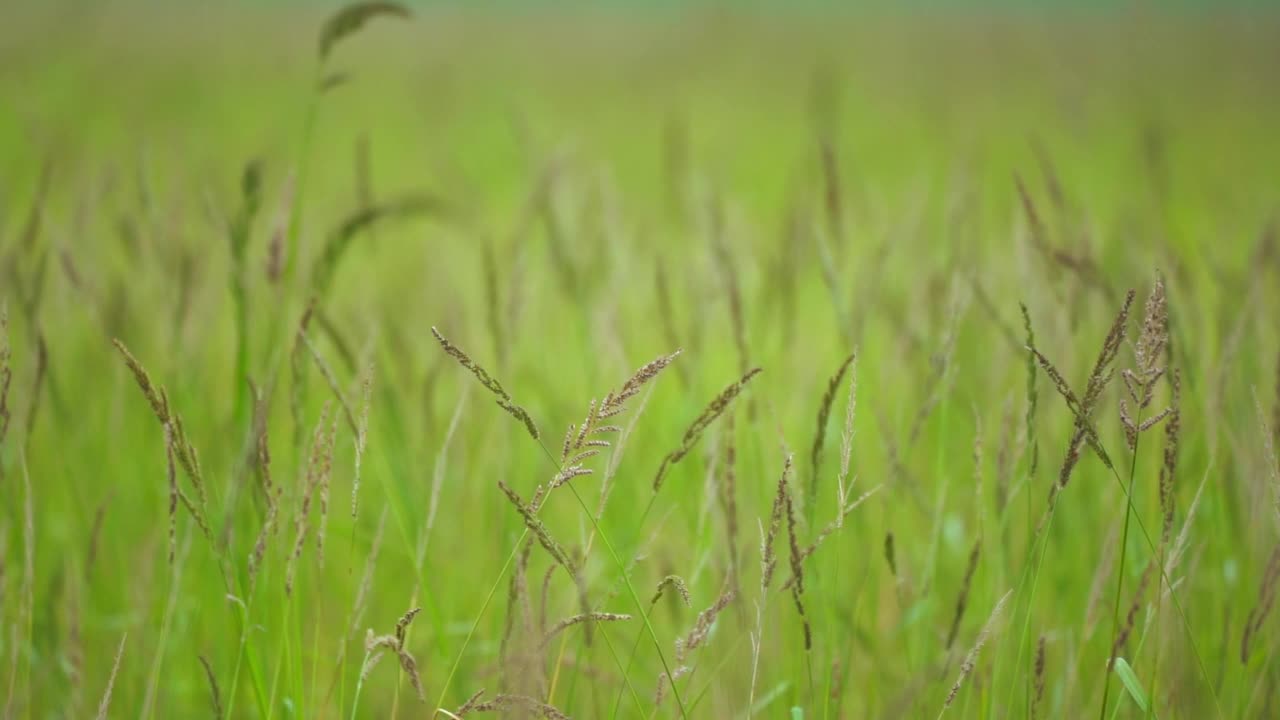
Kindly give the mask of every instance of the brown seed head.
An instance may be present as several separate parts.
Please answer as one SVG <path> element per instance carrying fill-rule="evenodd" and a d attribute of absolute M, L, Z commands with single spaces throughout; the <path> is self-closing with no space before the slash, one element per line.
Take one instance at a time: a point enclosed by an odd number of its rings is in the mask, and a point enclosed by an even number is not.
<path fill-rule="evenodd" d="M 735 398 L 740 394 L 751 379 L 761 372 L 761 368 L 755 368 L 749 371 L 738 380 L 724 389 L 702 412 L 690 425 L 684 434 L 679 447 L 665 456 L 654 479 L 653 488 L 656 493 L 662 485 L 669 467 L 679 463 L 697 443 L 705 429 L 721 415 Z"/>
<path fill-rule="evenodd" d="M 538 429 L 525 409 L 515 404 L 511 397 L 498 381 L 461 349 L 454 345 L 433 326 L 431 332 L 446 353 L 452 357 L 463 367 L 472 373 L 476 378 L 496 399 L 497 404 L 510 415 L 523 423 L 531 437 L 536 440 L 540 437 Z"/>

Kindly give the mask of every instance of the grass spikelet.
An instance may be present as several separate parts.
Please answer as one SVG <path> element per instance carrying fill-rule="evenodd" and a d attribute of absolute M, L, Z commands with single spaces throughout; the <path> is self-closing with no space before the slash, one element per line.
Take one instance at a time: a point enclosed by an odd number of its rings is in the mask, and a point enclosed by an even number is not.
<path fill-rule="evenodd" d="M 850 384 L 841 439 L 841 448 L 840 467 L 837 479 L 838 499 L 844 504 L 850 490 L 848 484 L 853 441 L 855 432 L 855 424 L 857 400 L 857 356 L 856 352 L 851 355 L 850 371 Z M 843 520 L 847 512 L 842 512 L 837 516 L 836 523 L 837 529 L 843 526 Z"/>
<path fill-rule="evenodd" d="M 884 548 L 884 555 L 886 562 L 890 569 L 892 575 L 896 578 L 898 575 L 894 537 L 893 532 L 887 532 L 885 536 L 883 548 Z"/>
<path fill-rule="evenodd" d="M 306 373 L 308 366 L 305 353 L 305 343 L 307 330 L 315 313 L 316 300 L 314 296 L 309 302 L 299 321 L 290 355 L 291 382 L 290 409 L 294 430 L 294 454 L 300 460 L 305 438 L 305 427 L 303 415 L 306 395 Z"/>
<path fill-rule="evenodd" d="M 958 694 L 964 682 L 976 667 L 980 652 L 997 626 L 1001 619 L 1007 602 L 1013 591 L 1011 590 L 1003 595 L 994 607 L 991 614 L 979 634 L 972 649 L 967 654 L 961 666 L 959 677 L 949 692 L 939 717 L 950 707 Z"/>
<path fill-rule="evenodd" d="M 563 567 L 573 579 L 578 590 L 579 600 L 583 614 L 589 614 L 591 610 L 585 582 L 575 562 L 562 546 L 551 536 L 549 531 L 536 515 L 536 508 L 523 502 L 517 493 L 500 480 L 497 484 L 521 516 L 526 526 L 535 536 L 542 546 L 555 561 Z M 590 643 L 590 623 L 586 627 L 586 637 Z"/>
<path fill-rule="evenodd" d="M 515 403 L 502 385 L 485 370 L 471 359 L 465 352 L 453 344 L 440 333 L 436 328 L 432 327 L 431 332 L 446 353 L 452 357 L 463 367 L 472 373 L 481 384 L 491 393 L 495 396 L 497 404 L 506 412 L 524 424 L 530 436 L 536 440 L 540 437 L 538 429 L 526 410 Z"/>
<path fill-rule="evenodd" d="M 1020 175 L 1015 173 L 1014 180 L 1023 210 L 1029 225 L 1031 238 L 1036 247 L 1044 248 L 1048 247 L 1048 239 L 1044 224 L 1033 200 Z"/>
<path fill-rule="evenodd" d="M 255 542 L 254 548 L 248 562 L 248 584 L 251 589 L 264 560 L 268 539 L 276 532 L 278 513 L 278 496 L 268 505 L 266 517 Z"/>
<path fill-rule="evenodd" d="M 1089 413 L 1096 405 L 1113 374 L 1112 365 L 1126 337 L 1128 318 L 1135 295 L 1134 290 L 1129 290 L 1120 310 L 1107 334 L 1091 373 L 1081 400 L 1082 407 L 1086 410 L 1085 417 L 1089 418 Z"/>
<path fill-rule="evenodd" d="M 397 641 L 397 647 L 402 647 L 405 641 L 406 634 L 409 626 L 417 615 L 421 612 L 421 608 L 416 608 L 408 611 L 397 623 L 395 627 L 395 637 Z"/>
<path fill-rule="evenodd" d="M 323 569 L 324 563 L 324 545 L 326 536 L 329 500 L 329 491 L 332 472 L 332 462 L 335 445 L 338 420 L 335 412 L 330 423 L 329 432 L 319 449 L 319 456 L 312 468 L 317 476 L 314 482 L 318 490 L 320 509 L 319 529 L 316 538 L 317 557 L 319 566 Z"/>
<path fill-rule="evenodd" d="M 313 433 L 312 449 L 298 511 L 294 521 L 295 539 L 286 567 L 286 580 L 285 587 L 287 596 L 292 594 L 297 563 L 305 546 L 306 537 L 310 527 L 309 516 L 314 493 L 320 480 L 320 471 L 324 464 L 325 428 L 330 406 L 327 401 L 322 408 L 319 419 Z"/>
<path fill-rule="evenodd" d="M 565 714 L 553 706 L 530 696 L 514 694 L 498 694 L 491 700 L 473 704 L 468 712 L 484 713 L 491 712 L 509 713 L 514 710 L 522 710 L 529 713 L 533 713 L 547 720 L 569 720 L 569 716 Z"/>
<path fill-rule="evenodd" d="M 691 631 L 677 647 L 678 651 L 683 650 L 683 654 L 677 653 L 680 663 L 687 659 L 689 654 L 704 644 L 718 616 L 730 603 L 734 597 L 732 591 L 724 590 L 714 603 L 699 614 Z"/>
<path fill-rule="evenodd" d="M 514 569 L 510 577 L 508 584 L 507 602 L 508 610 L 499 651 L 499 658 L 505 658 L 507 654 L 507 647 L 513 632 L 518 611 L 522 608 L 527 608 L 528 591 L 527 574 L 529 561 L 532 553 L 532 540 L 527 540 L 523 545 Z M 549 584 L 550 575 L 558 565 L 551 565 L 548 569 L 544 587 Z M 529 620 L 526 614 L 524 618 L 526 625 Z M 542 608 L 545 612 L 545 601 Z"/>
<path fill-rule="evenodd" d="M 541 646 L 545 647 L 554 637 L 568 628 L 578 624 L 600 622 L 620 622 L 632 619 L 632 615 L 604 612 L 590 612 L 576 615 L 563 619 L 547 630 L 542 639 Z"/>
<path fill-rule="evenodd" d="M 789 546 L 789 563 L 794 581 L 790 589 L 794 604 L 801 621 L 806 652 L 810 651 L 812 646 L 811 628 L 805 609 L 803 599 L 804 587 L 803 560 L 797 534 L 797 523 L 793 500 L 791 494 L 787 493 L 785 497 L 786 514 Z"/>
<path fill-rule="evenodd" d="M 1125 337 L 1129 312 L 1135 295 L 1134 291 L 1130 290 L 1106 337 L 1090 375 L 1083 394 L 1077 397 L 1065 379 L 1048 358 L 1033 347 L 1029 348 L 1044 371 L 1075 416 L 1074 430 L 1063 465 L 1059 474 L 1058 487 L 1065 487 L 1079 459 L 1081 449 L 1086 442 L 1108 468 L 1112 468 L 1113 464 L 1098 438 L 1092 420 L 1092 416 L 1104 390 L 1114 375 L 1112 365 Z"/>
<path fill-rule="evenodd" d="M 768 529 L 763 539 L 761 556 L 762 568 L 761 588 L 764 592 L 770 587 L 777 560 L 774 545 L 781 524 L 781 520 L 788 501 L 789 485 L 792 468 L 792 455 L 788 454 L 784 462 L 784 467 L 778 483 L 770 514 Z"/>
<path fill-rule="evenodd" d="M 358 436 L 360 432 L 360 427 L 354 413 L 343 392 L 335 374 L 330 366 L 306 334 L 301 334 L 300 338 L 306 347 L 322 377 L 325 381 L 343 411 L 349 427 L 354 435 Z"/>
<path fill-rule="evenodd" d="M 1060 213 L 1066 211 L 1066 201 L 1063 189 L 1050 154 L 1042 142 L 1036 140 L 1032 142 L 1032 150 L 1036 156 L 1039 168 L 1051 201 L 1055 209 Z"/>
<path fill-rule="evenodd" d="M 268 540 L 277 532 L 278 526 L 277 520 L 284 487 L 274 485 L 271 476 L 271 460 L 268 431 L 264 423 L 258 438 L 257 464 L 267 505 L 266 514 L 248 562 L 248 586 L 252 588 L 258 572 L 263 562 Z"/>
<path fill-rule="evenodd" d="M 1044 635 L 1040 635 L 1037 644 L 1036 656 L 1034 666 L 1034 678 L 1033 682 L 1034 694 L 1029 714 L 1033 720 L 1039 717 L 1039 709 L 1042 704 L 1045 692 L 1046 682 L 1046 648 Z"/>
<path fill-rule="evenodd" d="M 739 526 L 737 502 L 737 447 L 735 429 L 735 413 L 729 412 L 726 417 L 723 431 L 725 436 L 724 449 L 717 495 L 724 515 L 726 541 L 728 548 L 728 566 L 730 586 L 736 591 L 739 587 Z"/>
<path fill-rule="evenodd" d="M 1113 289 L 1102 274 L 1097 262 L 1086 253 L 1075 253 L 1061 245 L 1056 245 L 1050 240 L 1044 223 L 1035 205 L 1020 176 L 1015 174 L 1015 183 L 1023 209 L 1028 221 L 1031 241 L 1034 248 L 1052 264 L 1065 270 L 1073 275 L 1086 287 L 1100 291 L 1105 296 L 1109 298 L 1113 296 Z"/>
<path fill-rule="evenodd" d="M 171 545 L 169 554 L 172 559 L 176 517 L 176 506 L 175 499 L 183 504 L 207 539 L 213 539 L 206 517 L 207 499 L 198 457 L 194 447 L 187 438 L 180 415 L 172 411 L 165 391 L 154 384 L 147 372 L 121 341 L 114 339 L 113 343 L 122 356 L 162 427 L 165 442 L 169 492 Z M 178 487 L 175 461 L 196 491 L 198 502 L 192 500 Z"/>
<path fill-rule="evenodd" d="M 844 519 L 855 509 L 868 499 L 876 494 L 883 486 L 879 484 L 852 501 L 846 504 L 833 520 L 828 523 L 800 553 L 802 561 L 807 559 L 815 553 L 823 541 L 842 527 Z M 794 575 L 782 586 L 784 590 L 790 589 L 797 579 Z"/>
<path fill-rule="evenodd" d="M 369 20 L 380 16 L 387 17 L 410 18 L 410 11 L 399 3 L 383 1 L 356 2 L 336 12 L 326 21 L 319 36 L 318 53 L 321 62 L 325 61 L 338 43 L 360 30 Z"/>
<path fill-rule="evenodd" d="M 1027 358 L 1026 362 L 1027 376 L 1026 384 L 1027 404 L 1025 419 L 1026 444 L 1029 461 L 1028 476 L 1034 478 L 1038 467 L 1038 444 L 1035 421 L 1038 404 L 1037 375 L 1037 354 L 1034 350 L 1036 344 L 1034 332 L 1028 308 L 1024 303 L 1019 303 L 1026 335 Z"/>
<path fill-rule="evenodd" d="M 211 665 L 204 655 L 199 655 L 198 658 L 203 668 L 210 688 L 211 702 L 211 708 L 215 719 L 219 719 L 224 717 L 223 707 L 218 683 L 215 674 Z"/>
<path fill-rule="evenodd" d="M 421 612 L 421 608 L 414 608 L 405 613 L 398 621 L 393 634 L 376 636 L 371 628 L 367 631 L 365 645 L 367 658 L 362 669 L 362 680 L 368 676 L 385 651 L 395 654 L 402 669 L 409 678 L 420 702 L 425 702 L 425 695 L 415 660 L 405 647 L 408 628 L 416 616 Z"/>
<path fill-rule="evenodd" d="M 954 615 L 947 638 L 945 649 L 950 650 L 955 640 L 968 603 L 972 580 L 976 571 L 981 553 L 981 539 L 975 542 L 970 553 L 967 566 L 961 588 L 957 598 Z"/>
<path fill-rule="evenodd" d="M 1119 404 L 1120 416 L 1130 451 L 1136 451 L 1138 436 L 1169 415 L 1169 408 L 1143 420 L 1142 414 L 1151 404 L 1157 382 L 1166 372 L 1166 367 L 1163 363 L 1168 342 L 1168 322 L 1167 305 L 1163 279 L 1158 277 L 1146 304 L 1142 329 L 1135 345 L 1135 367 L 1121 372 L 1128 398 L 1122 397 Z M 1134 409 L 1130 410 L 1128 401 L 1133 401 Z M 1139 414 L 1136 421 L 1133 416 L 1134 411 Z"/>
<path fill-rule="evenodd" d="M 289 232 L 290 210 L 293 204 L 296 175 L 291 171 L 285 179 L 280 196 L 280 202 L 274 220 L 272 233 L 269 241 L 264 270 L 268 282 L 274 285 L 279 283 L 283 274 L 286 257 L 286 242 Z"/>
<path fill-rule="evenodd" d="M 1124 624 L 1119 628 L 1112 645 L 1111 654 L 1108 662 L 1109 666 L 1121 653 L 1134 627 L 1139 609 L 1145 596 L 1153 569 L 1158 569 L 1158 559 L 1154 556 L 1148 562 L 1141 575 L 1126 615 Z"/>
<path fill-rule="evenodd" d="M 535 536 L 544 549 L 550 554 L 555 561 L 561 565 L 572 575 L 576 575 L 576 567 L 572 560 L 564 549 L 550 534 L 545 525 L 534 515 L 529 506 L 525 504 L 518 494 L 503 482 L 498 480 L 498 486 L 524 520 L 526 526 Z"/>
<path fill-rule="evenodd" d="M 97 720 L 107 720 L 115 680 L 118 673 L 128 634 L 126 632 L 122 637 L 117 650 L 110 675 L 96 714 Z"/>
<path fill-rule="evenodd" d="M 735 596 L 732 590 L 725 589 L 713 604 L 698 614 L 693 627 L 685 637 L 675 642 L 675 662 L 677 666 L 671 673 L 670 682 L 674 682 L 682 676 L 689 673 L 690 669 L 687 663 L 691 654 L 705 644 L 718 616 L 732 601 Z M 665 697 L 668 680 L 668 675 L 664 673 L 659 676 L 657 689 L 655 693 L 655 704 L 660 706 Z"/>
<path fill-rule="evenodd" d="M 1252 640 L 1260 631 L 1275 603 L 1278 582 L 1280 582 L 1280 543 L 1272 551 L 1259 587 L 1258 597 L 1245 622 L 1241 643 L 1241 652 L 1240 656 L 1242 664 L 1247 664 L 1250 657 Z"/>
<path fill-rule="evenodd" d="M 656 605 L 663 595 L 665 590 L 669 588 L 673 589 L 681 599 L 686 606 L 691 606 L 691 597 L 687 586 L 684 580 L 678 576 L 674 575 L 668 575 L 658 584 L 655 593 L 650 602 L 651 606 Z"/>
<path fill-rule="evenodd" d="M 612 445 L 605 437 L 622 432 L 622 427 L 607 422 L 625 411 L 627 401 L 637 395 L 644 386 L 659 375 L 682 351 L 677 350 L 668 355 L 661 356 L 639 368 L 618 390 L 607 394 L 598 404 L 594 399 L 589 403 L 587 415 L 579 426 L 569 425 L 565 436 L 559 463 L 560 468 L 549 484 L 548 489 L 554 489 L 577 477 L 593 474 L 594 470 L 585 467 L 583 463 Z"/>
<path fill-rule="evenodd" d="M 150 376 L 140 363 L 120 340 L 113 338 L 113 343 L 122 356 L 144 396 L 151 406 L 156 417 L 163 425 L 170 421 L 168 404 L 162 396 L 162 391 L 157 389 Z"/>
<path fill-rule="evenodd" d="M 172 567 L 175 561 L 176 547 L 176 537 L 177 509 L 179 493 L 173 447 L 172 434 L 170 427 L 167 423 L 164 427 L 164 440 L 166 459 L 168 498 L 168 564 Z"/>
<path fill-rule="evenodd" d="M 326 297 L 331 286 L 338 267 L 354 239 L 362 232 L 387 221 L 448 214 L 450 210 L 441 198 L 432 195 L 418 194 L 361 208 L 349 215 L 328 234 L 312 269 L 311 280 L 311 292 L 317 297 L 322 299 Z"/>
<path fill-rule="evenodd" d="M 915 446 L 934 411 L 950 386 L 955 370 L 953 361 L 962 306 L 958 293 L 953 293 L 948 312 L 948 319 L 939 348 L 929 356 L 930 372 L 922 389 L 925 399 L 915 413 L 905 444 L 908 449 Z"/>
<path fill-rule="evenodd" d="M 486 691 L 483 688 L 472 695 L 461 705 L 454 711 L 454 717 L 459 718 L 465 717 L 466 714 L 474 710 L 480 702 Z"/>
<path fill-rule="evenodd" d="M 1162 464 L 1159 476 L 1160 505 L 1162 510 L 1162 522 L 1161 543 L 1165 545 L 1169 540 L 1173 528 L 1175 505 L 1174 482 L 1176 475 L 1179 451 L 1181 428 L 1181 414 L 1180 409 L 1181 387 L 1180 374 L 1176 368 L 1171 368 L 1167 374 L 1167 379 L 1171 390 L 1170 413 L 1164 427 L 1165 435 Z"/>
<path fill-rule="evenodd" d="M 706 428 L 717 419 L 743 390 L 751 379 L 761 372 L 761 368 L 754 368 L 746 373 L 738 380 L 724 389 L 702 412 L 690 425 L 684 434 L 679 447 L 666 455 L 663 459 L 654 480 L 653 487 L 655 493 L 660 489 L 669 468 L 678 463 L 695 447 Z"/>
<path fill-rule="evenodd" d="M 539 599 L 538 627 L 540 631 L 545 632 L 547 625 L 548 610 L 550 593 L 551 581 L 558 566 L 550 564 L 544 572 L 541 583 Z M 525 593 L 524 598 L 527 612 L 530 599 L 528 593 Z"/>
<path fill-rule="evenodd" d="M 36 336 L 36 361 L 30 396 L 27 409 L 25 427 L 25 444 L 29 447 L 34 431 L 43 390 L 48 369 L 48 349 L 43 330 L 38 330 Z"/>
<path fill-rule="evenodd" d="M 821 464 L 822 454 L 830 411 L 840 385 L 846 373 L 855 361 L 856 355 L 851 353 L 841 364 L 834 375 L 830 378 L 820 404 L 810 457 L 811 473 L 809 489 L 809 503 L 811 508 L 817 493 L 817 485 L 821 470 Z M 848 467 L 847 455 L 842 444 L 842 467 Z"/>

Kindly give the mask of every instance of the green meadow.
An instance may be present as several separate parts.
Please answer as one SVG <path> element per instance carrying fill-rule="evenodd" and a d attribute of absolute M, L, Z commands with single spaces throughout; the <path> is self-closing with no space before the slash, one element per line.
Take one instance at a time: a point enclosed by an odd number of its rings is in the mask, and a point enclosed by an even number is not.
<path fill-rule="evenodd" d="M 227 718 L 1253 718 L 1280 714 L 1279 627 L 1271 615 L 1280 579 L 1280 51 L 1280 16 L 1264 9 L 1055 8 L 601 7 L 76 3 L 11 5 L 0 16 L 0 718 Z"/>

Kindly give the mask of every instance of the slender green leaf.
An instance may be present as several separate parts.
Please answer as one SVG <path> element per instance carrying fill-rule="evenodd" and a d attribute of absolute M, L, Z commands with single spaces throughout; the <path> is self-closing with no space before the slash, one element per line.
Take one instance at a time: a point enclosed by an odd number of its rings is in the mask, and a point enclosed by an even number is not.
<path fill-rule="evenodd" d="M 1124 658 L 1116 657 L 1113 664 L 1114 669 L 1130 696 L 1138 707 L 1145 713 L 1148 709 L 1148 702 L 1147 695 L 1130 664 Z"/>

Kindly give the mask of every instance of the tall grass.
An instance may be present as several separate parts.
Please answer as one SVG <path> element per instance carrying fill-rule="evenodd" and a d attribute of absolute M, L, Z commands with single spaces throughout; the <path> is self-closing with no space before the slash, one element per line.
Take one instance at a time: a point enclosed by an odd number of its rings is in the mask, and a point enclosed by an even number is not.
<path fill-rule="evenodd" d="M 1250 717 L 1267 713 L 1276 681 L 1280 392 L 1276 238 L 1268 228 L 1280 151 L 1267 139 L 1280 114 L 1267 70 L 1274 17 L 1199 25 L 1149 9 L 1136 16 L 1000 23 L 884 17 L 858 22 L 682 12 L 680 31 L 638 15 L 624 31 L 610 15 L 505 18 L 366 1 L 317 19 L 303 10 L 218 10 L 178 23 L 163 9 L 104 8 L 87 28 L 31 7 L 0 28 L 15 111 L 0 120 L 0 392 L 0 718 L 213 715 L 220 718 L 597 717 Z"/>

